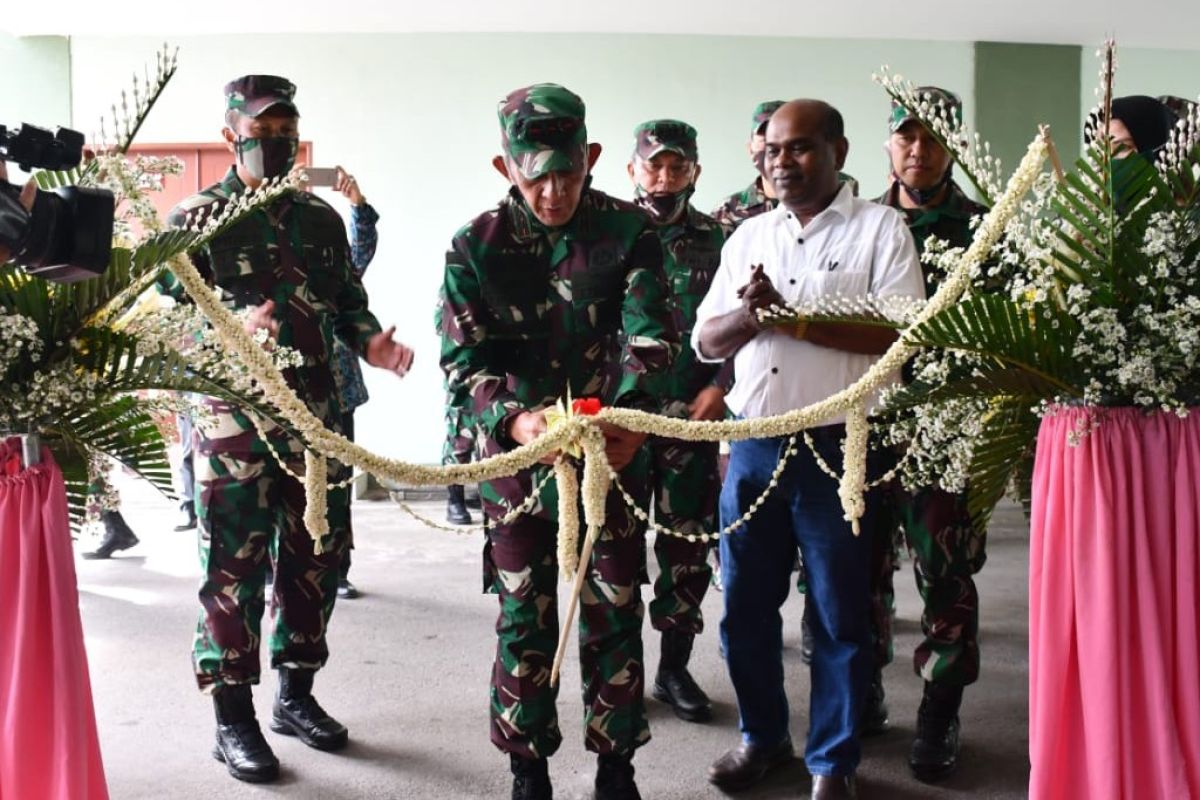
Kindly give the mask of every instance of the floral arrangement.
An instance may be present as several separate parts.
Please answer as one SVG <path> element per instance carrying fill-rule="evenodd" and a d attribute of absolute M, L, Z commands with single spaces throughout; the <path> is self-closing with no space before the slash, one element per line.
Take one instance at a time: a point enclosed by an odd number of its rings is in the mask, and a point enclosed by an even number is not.
<path fill-rule="evenodd" d="M 885 402 L 892 412 L 881 429 L 890 442 L 905 446 L 910 456 L 902 475 L 909 486 L 936 485 L 953 492 L 968 488 L 970 510 L 981 525 L 1007 488 L 1028 499 L 1028 476 L 1041 415 L 1058 405 L 1131 406 L 1147 411 L 1184 415 L 1200 400 L 1200 113 L 1196 106 L 1179 122 L 1155 163 L 1138 156 L 1114 159 L 1104 131 L 1094 129 L 1095 121 L 1110 119 L 1116 50 L 1110 41 L 1100 52 L 1102 88 L 1085 152 L 1068 173 L 1060 168 L 1038 177 L 1029 196 L 1007 224 L 991 259 L 972 266 L 964 299 L 909 328 L 903 340 L 922 349 L 913 362 L 913 384 L 885 392 Z M 885 73 L 877 78 L 891 96 L 903 102 L 939 138 L 988 203 L 994 199 L 999 165 L 976 136 L 970 137 L 945 109 L 917 94 L 911 83 Z M 932 267 L 954 265 L 961 253 L 931 240 L 926 253 Z"/>
<path fill-rule="evenodd" d="M 72 184 L 110 189 L 117 204 L 111 260 L 105 272 L 92 280 L 60 285 L 30 276 L 15 264 L 0 265 L 0 431 L 39 434 L 54 454 L 66 478 L 71 523 L 78 529 L 87 512 L 87 486 L 114 459 L 170 496 L 172 484 L 164 437 L 156 420 L 180 410 L 190 393 L 217 396 L 273 416 L 247 369 L 227 356 L 195 307 L 182 306 L 160 312 L 153 286 L 167 261 L 205 242 L 225 225 L 289 187 L 275 184 L 247 198 L 223 219 L 193 231 L 163 231 L 147 193 L 161 188 L 163 176 L 179 171 L 179 163 L 169 159 L 128 158 L 126 153 L 140 127 L 176 70 L 176 57 L 164 49 L 159 53 L 154 73 L 134 78 L 132 94 L 123 93 L 112 119 L 101 123 L 101 142 L 83 165 L 70 171 L 38 173 L 34 176 L 43 190 Z M 276 369 L 291 364 L 296 355 L 285 348 L 274 348 L 268 356 Z M 102 509 L 112 505 L 113 497 L 102 490 L 90 503 Z"/>

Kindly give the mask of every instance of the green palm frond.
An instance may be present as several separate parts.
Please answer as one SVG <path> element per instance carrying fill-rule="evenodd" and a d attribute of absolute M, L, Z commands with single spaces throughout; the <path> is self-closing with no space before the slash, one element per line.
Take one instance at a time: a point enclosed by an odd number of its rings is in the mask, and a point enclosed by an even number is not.
<path fill-rule="evenodd" d="M 1146 223 L 1153 214 L 1167 210 L 1174 204 L 1169 184 L 1153 165 L 1141 158 L 1124 160 L 1121 176 L 1114 175 L 1108 157 L 1094 145 L 1076 163 L 1076 171 L 1067 174 L 1051 200 L 1051 207 L 1063 224 L 1056 229 L 1057 247 L 1049 257 L 1065 283 L 1084 283 L 1098 288 L 1100 300 L 1110 301 L 1109 293 L 1119 295 L 1133 290 L 1133 283 L 1145 260 L 1139 249 Z M 1123 207 L 1118 221 L 1112 197 L 1120 197 Z"/>
<path fill-rule="evenodd" d="M 258 395 L 237 389 L 226 379 L 188 361 L 184 355 L 175 350 L 161 349 L 149 354 L 139 354 L 140 341 L 137 336 L 100 327 L 83 329 L 76 337 L 80 345 L 74 355 L 75 363 L 99 376 L 107 391 L 125 393 L 155 390 L 201 394 L 234 403 L 268 418 L 286 430 L 290 430 L 290 426 L 273 407 Z"/>
<path fill-rule="evenodd" d="M 1061 391 L 1060 384 L 1039 374 L 1020 367 L 1001 364 L 996 365 L 994 369 L 980 368 L 965 376 L 954 376 L 941 383 L 929 383 L 918 380 L 888 396 L 887 410 L 912 408 L 930 403 L 935 404 L 950 400 L 999 397 L 1018 399 L 1034 404 L 1047 397 L 1053 397 Z"/>
<path fill-rule="evenodd" d="M 1034 449 L 1040 420 L 1027 398 L 997 397 L 984 421 L 982 430 L 976 441 L 969 471 L 968 510 L 976 526 L 981 530 L 985 530 L 995 506 L 1004 495 L 1016 473 L 1028 469 Z"/>
<path fill-rule="evenodd" d="M 1035 380 L 1046 388 L 1053 387 L 1056 394 L 1081 395 L 1082 391 L 1075 382 L 1076 369 L 1071 350 L 1078 324 L 1062 310 L 1046 310 L 1050 318 L 1043 316 L 1034 321 L 1026 309 L 1005 297 L 993 295 L 979 295 L 962 300 L 909 332 L 906 337 L 914 344 L 971 353 L 995 361 L 1001 369 L 1024 371 L 1032 377 L 1024 385 L 1033 386 Z M 1010 374 L 994 378 L 1010 384 L 1017 379 Z M 985 378 L 976 375 L 976 385 Z"/>
<path fill-rule="evenodd" d="M 91 407 L 82 406 L 64 412 L 46 429 L 46 438 L 64 470 L 68 485 L 68 505 L 73 527 L 78 528 L 84 516 L 87 490 L 87 456 L 91 453 L 100 453 L 112 458 L 148 481 L 167 497 L 174 497 L 170 465 L 167 457 L 166 444 L 157 426 L 136 397 L 121 396 Z M 82 460 L 82 474 L 79 468 Z"/>
<path fill-rule="evenodd" d="M 53 314 L 52 286 L 46 281 L 31 277 L 13 263 L 0 266 L 0 307 L 8 313 L 20 314 L 33 320 L 44 334 L 50 336 Z"/>

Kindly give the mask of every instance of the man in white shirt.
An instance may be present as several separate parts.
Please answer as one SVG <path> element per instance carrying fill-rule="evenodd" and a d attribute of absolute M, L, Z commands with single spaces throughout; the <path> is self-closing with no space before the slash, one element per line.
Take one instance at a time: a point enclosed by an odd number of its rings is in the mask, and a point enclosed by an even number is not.
<path fill-rule="evenodd" d="M 726 404 L 746 419 L 779 414 L 817 402 L 855 383 L 895 339 L 895 332 L 883 327 L 829 322 L 802 323 L 787 330 L 760 324 L 756 311 L 777 304 L 809 305 L 829 296 L 924 297 L 922 274 L 913 241 L 899 213 L 856 197 L 838 178 L 848 150 L 840 113 L 822 101 L 798 100 L 782 106 L 767 127 L 767 169 L 782 203 L 777 209 L 745 221 L 725 245 L 717 275 L 699 310 L 691 344 L 703 360 L 735 359 L 736 382 Z M 709 779 L 726 790 L 747 787 L 793 757 L 782 668 L 782 621 L 779 611 L 788 596 L 795 548 L 799 546 L 808 571 L 808 596 L 814 640 L 810 723 L 804 761 L 813 777 L 813 800 L 856 796 L 854 776 L 860 756 L 856 728 L 872 668 L 868 589 L 870 536 L 854 536 L 843 516 L 836 481 L 822 472 L 813 453 L 802 443 L 767 500 L 742 528 L 720 541 L 725 610 L 720 633 L 739 707 L 742 742 L 711 765 Z M 720 504 L 722 526 L 737 518 L 766 490 L 786 439 L 735 441 Z M 827 464 L 840 473 L 845 419 L 839 416 L 810 431 L 816 450 Z M 868 478 L 881 474 L 882 455 L 874 452 L 868 460 Z M 878 497 L 869 492 L 863 530 L 869 530 Z"/>

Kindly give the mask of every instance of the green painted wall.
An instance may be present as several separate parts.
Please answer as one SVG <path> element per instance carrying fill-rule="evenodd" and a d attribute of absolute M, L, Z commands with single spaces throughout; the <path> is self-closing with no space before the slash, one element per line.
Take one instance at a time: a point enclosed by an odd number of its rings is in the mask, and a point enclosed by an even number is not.
<path fill-rule="evenodd" d="M 1114 90 L 1117 96 L 1140 94 L 1155 96 L 1169 94 L 1194 99 L 1200 94 L 1200 50 L 1189 51 L 1136 48 L 1118 48 Z M 1096 91 L 1101 84 L 1099 59 L 1090 48 L 1085 54 L 1081 66 L 1081 115 L 1088 114 L 1099 101 Z"/>
<path fill-rule="evenodd" d="M 1081 137 L 1081 116 L 1079 112 L 1081 47 L 1072 46 L 1035 45 L 982 42 L 975 44 L 974 96 L 981 99 L 975 109 L 975 127 L 991 145 L 993 154 L 999 156 L 1007 173 L 1014 169 L 1037 132 L 1039 124 L 1048 124 L 1064 163 L 1069 164 L 1078 156 Z"/>
<path fill-rule="evenodd" d="M 58 126 L 71 127 L 70 55 L 68 38 L 60 37 L 37 37 L 19 38 L 0 31 L 0 123 L 13 128 L 24 122 L 52 129 Z"/>

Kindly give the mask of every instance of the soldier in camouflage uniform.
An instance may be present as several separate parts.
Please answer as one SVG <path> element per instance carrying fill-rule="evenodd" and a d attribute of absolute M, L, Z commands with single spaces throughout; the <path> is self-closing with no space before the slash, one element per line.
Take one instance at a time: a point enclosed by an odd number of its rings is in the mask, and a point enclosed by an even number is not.
<path fill-rule="evenodd" d="M 735 228 L 745 220 L 774 209 L 778 204 L 778 200 L 765 172 L 765 129 L 772 115 L 784 102 L 779 100 L 760 102 L 753 111 L 750 138 L 747 143 L 747 150 L 758 174 L 752 183 L 744 189 L 729 196 L 710 215 L 726 227 Z M 854 195 L 858 196 L 858 184 L 854 178 L 844 173 L 839 173 L 839 180 L 851 183 Z"/>
<path fill-rule="evenodd" d="M 926 682 L 909 762 L 915 777 L 931 782 L 947 775 L 956 768 L 959 751 L 959 708 L 964 687 L 976 681 L 979 669 L 978 624 L 978 594 L 973 578 L 986 561 L 985 532 L 977 529 L 968 513 L 966 493 L 952 494 L 930 486 L 910 496 L 897 491 L 899 521 L 914 559 L 914 574 L 924 605 L 921 623 L 925 637 L 914 653 L 914 669 Z M 893 102 L 890 120 L 891 187 L 876 201 L 894 208 L 904 215 L 920 253 L 929 236 L 935 236 L 955 247 L 969 247 L 973 237 L 970 219 L 987 213 L 987 208 L 970 200 L 953 180 L 951 155 L 903 105 Z M 894 534 L 896 517 L 876 530 L 872 563 L 872 612 L 876 649 L 876 670 L 870 701 L 876 705 L 875 719 L 887 722 L 880 669 L 892 660 L 891 622 L 894 605 L 892 579 L 895 568 Z M 936 87 L 921 87 L 917 93 L 943 105 L 961 121 L 962 107 L 957 95 Z M 922 264 L 927 294 L 932 298 L 942 278 L 928 264 Z"/>
<path fill-rule="evenodd" d="M 653 120 L 635 128 L 635 149 L 627 169 L 635 187 L 635 203 L 648 213 L 664 246 L 665 270 L 674 324 L 682 339 L 690 335 L 697 307 L 707 291 L 718 264 L 727 231 L 710 217 L 697 211 L 690 203 L 700 171 L 695 128 L 678 120 Z M 703 630 L 702 603 L 713 572 L 706 559 L 711 545 L 662 534 L 655 537 L 654 549 L 660 570 L 649 611 L 653 627 L 663 633 L 661 657 L 653 688 L 654 697 L 671 705 L 678 717 L 692 722 L 711 719 L 711 703 L 686 669 L 695 637 Z M 657 523 L 688 534 L 715 530 L 719 484 L 716 442 L 691 442 L 653 437 L 648 442 L 650 477 L 648 484 L 654 498 Z M 684 348 L 668 373 L 656 380 L 664 414 L 686 419 L 713 420 L 724 418 L 724 390 L 719 377 L 720 366 L 697 361 L 690 348 Z"/>
<path fill-rule="evenodd" d="M 758 174 L 752 183 L 744 189 L 729 196 L 710 215 L 722 224 L 735 228 L 744 220 L 771 210 L 779 204 L 774 191 L 765 174 L 765 129 L 772 114 L 784 103 L 780 99 L 759 103 L 753 111 L 750 137 L 747 143 L 747 150 Z"/>
<path fill-rule="evenodd" d="M 450 402 L 475 431 L 480 456 L 491 456 L 529 441 L 547 428 L 543 411 L 561 397 L 600 397 L 605 404 L 658 411 L 648 379 L 667 368 L 678 344 L 666 304 L 661 245 L 644 212 L 590 188 L 590 170 L 601 148 L 587 142 L 582 100 L 560 85 L 539 84 L 511 92 L 498 106 L 503 152 L 492 165 L 513 184 L 508 197 L 458 231 L 447 253 L 439 323 Z M 486 587 L 499 595 L 498 643 L 491 688 L 491 742 L 510 755 L 514 798 L 551 798 L 546 760 L 562 743 L 549 676 L 558 637 L 555 491 L 549 487 L 534 512 L 489 529 L 484 556 Z M 644 704 L 640 587 L 644 546 L 643 529 L 615 490 L 609 492 L 604 530 L 597 541 L 581 598 L 580 643 L 586 748 L 597 753 L 596 798 L 638 798 L 631 761 L 634 751 L 649 739 Z M 494 521 L 522 502 L 550 467 L 541 465 L 481 485 L 485 514 Z M 644 494 L 644 459 L 638 458 L 645 436 L 609 428 L 608 458 L 634 496 Z"/>
<path fill-rule="evenodd" d="M 278 764 L 254 717 L 250 686 L 260 680 L 259 647 L 266 559 L 273 561 L 271 664 L 281 675 L 271 726 L 276 732 L 298 736 L 305 744 L 324 751 L 340 748 L 347 742 L 346 728 L 325 713 L 311 693 L 313 675 L 328 658 L 325 634 L 335 599 L 340 564 L 347 544 L 349 509 L 348 489 L 331 490 L 328 500 L 330 531 L 319 554 L 303 522 L 305 501 L 303 484 L 286 475 L 268 450 L 273 449 L 297 472 L 303 472 L 303 453 L 298 443 L 267 422 L 268 441 L 259 438 L 246 410 L 209 398 L 210 419 L 196 426 L 196 485 L 203 581 L 199 593 L 203 609 L 195 636 L 193 661 L 199 688 L 213 695 L 218 725 L 214 754 L 238 780 L 266 782 L 278 776 Z M 336 211 L 308 193 L 293 193 L 251 214 L 192 256 L 201 273 L 220 289 L 229 308 L 247 310 L 246 330 L 266 328 L 275 341 L 303 354 L 304 365 L 283 371 L 288 383 L 329 428 L 340 431 L 343 415 L 330 362 L 335 335 L 352 344 L 369 363 L 403 375 L 412 363 L 412 351 L 392 340 L 367 308 L 367 296 L 351 265 L 345 229 Z M 220 182 L 185 200 L 169 216 L 174 227 L 217 214 L 230 198 L 291 169 L 298 144 L 298 113 L 293 100 L 295 86 L 281 77 L 250 75 L 226 84 L 226 141 L 237 162 Z M 179 285 L 168 274 L 164 290 L 179 297 Z M 346 478 L 347 468 L 331 470 L 331 483 Z"/>

